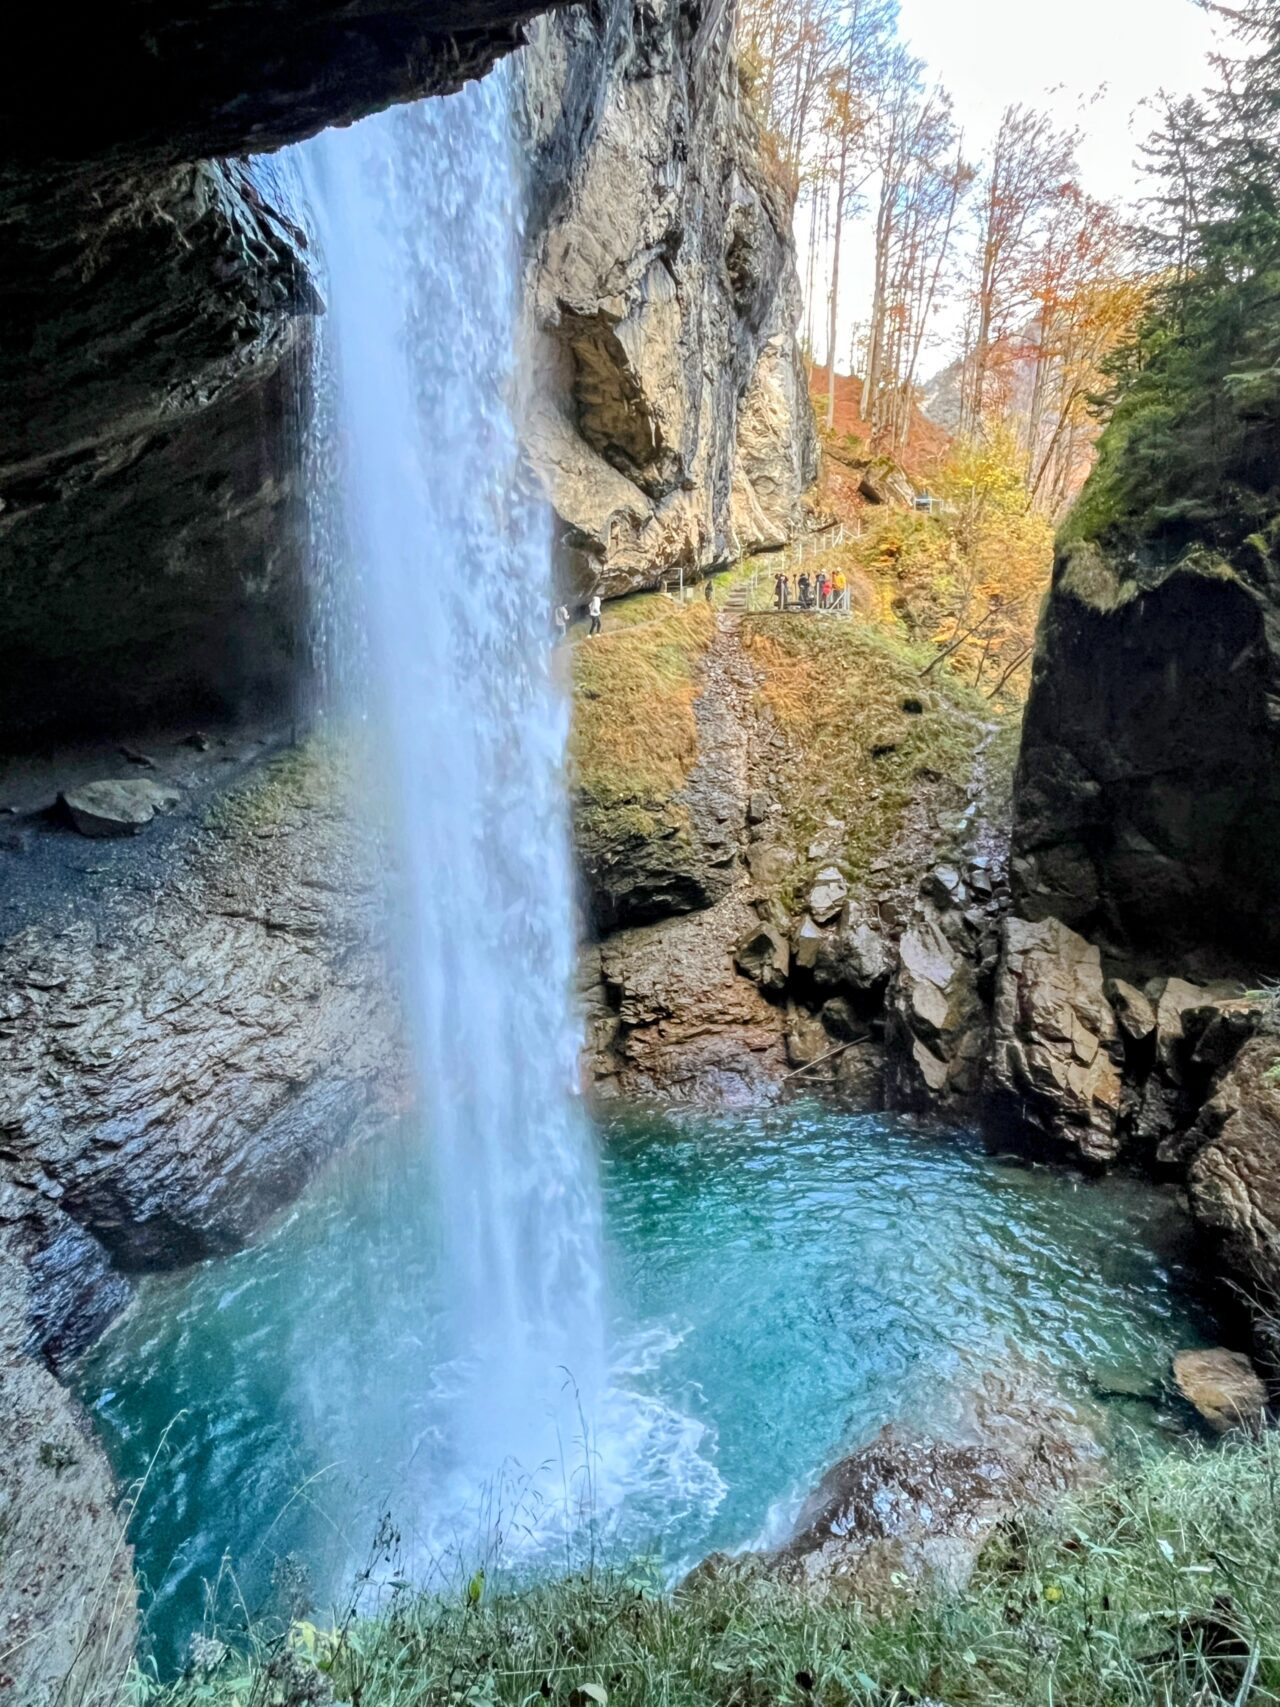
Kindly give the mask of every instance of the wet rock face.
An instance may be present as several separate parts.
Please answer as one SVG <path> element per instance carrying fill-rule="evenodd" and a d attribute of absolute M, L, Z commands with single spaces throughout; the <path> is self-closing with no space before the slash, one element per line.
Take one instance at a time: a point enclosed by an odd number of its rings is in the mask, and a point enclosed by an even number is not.
<path fill-rule="evenodd" d="M 327 1154 L 388 1115 L 404 1094 L 392 981 L 382 951 L 372 840 L 329 795 L 322 775 L 313 794 L 296 757 L 231 799 L 213 825 L 173 844 L 160 890 L 91 907 L 81 902 L 70 926 L 32 924 L 0 947 L 0 1127 L 6 1164 L 0 1184 L 0 1222 L 17 1230 L 33 1274 L 36 1338 L 55 1361 L 78 1348 L 122 1302 L 121 1274 L 178 1265 L 239 1247 L 267 1215 L 294 1197 Z"/>
<path fill-rule="evenodd" d="M 170 167 L 158 173 L 31 192 L 0 266 L 0 304 L 11 332 L 0 351 L 0 568 L 7 593 L 0 614 L 0 744 L 9 749 L 60 735 L 128 731 L 156 718 L 257 713 L 288 701 L 298 663 L 305 529 L 297 472 L 296 384 L 316 306 L 300 233 L 268 208 L 245 167 L 230 163 Z"/>
<path fill-rule="evenodd" d="M 0 1224 L 0 1531 L 4 1537 L 3 1590 L 0 1594 L 1 1687 L 9 1699 L 26 1707 L 54 1707 L 59 1701 L 104 1699 L 131 1660 L 137 1633 L 136 1591 L 132 1575 L 132 1557 L 105 1453 L 77 1404 L 42 1364 L 23 1354 L 29 1306 L 27 1273 Z"/>
<path fill-rule="evenodd" d="M 1280 952 L 1280 744 L 1274 710 L 1280 672 L 1274 646 L 1273 594 L 1230 570 L 1164 572 L 1126 565 L 1125 580 L 1094 546 L 1079 545 L 1060 557 L 1041 628 L 1017 779 L 1013 871 L 1017 909 L 1032 920 L 1052 916 L 1097 941 L 1154 951 L 1167 966 L 1194 954 L 1270 965 Z"/>
<path fill-rule="evenodd" d="M 664 572 L 699 569 L 764 543 L 781 544 L 799 523 L 799 499 L 816 472 L 814 430 L 795 335 L 800 306 L 790 227 L 791 194 L 767 169 L 758 133 L 739 96 L 730 9 L 719 1 L 649 0 L 638 8 L 613 0 L 595 11 L 580 7 L 539 24 L 521 66 L 536 197 L 529 287 L 535 367 L 523 426 L 526 446 L 556 513 L 563 572 L 570 587 L 616 594 L 651 584 Z"/>
<path fill-rule="evenodd" d="M 315 0 L 277 0 L 269 7 L 217 4 L 211 0 L 161 5 L 143 3 L 85 14 L 72 31 L 54 13 L 31 14 L 28 58 L 9 65 L 0 126 L 0 157 L 10 171 L 186 160 L 267 151 L 395 103 L 454 90 L 520 43 L 528 21 L 558 0 Z M 58 66 L 57 90 L 32 69 Z"/>

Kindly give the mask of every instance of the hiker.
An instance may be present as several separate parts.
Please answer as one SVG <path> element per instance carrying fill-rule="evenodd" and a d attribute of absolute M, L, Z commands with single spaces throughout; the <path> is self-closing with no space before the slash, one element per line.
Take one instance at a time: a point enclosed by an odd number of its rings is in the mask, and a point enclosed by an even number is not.
<path fill-rule="evenodd" d="M 825 610 L 829 607 L 831 584 L 827 575 L 824 571 L 819 578 L 819 608 Z"/>
<path fill-rule="evenodd" d="M 810 585 L 809 577 L 807 572 L 802 571 L 798 578 L 799 605 L 803 609 L 809 608 L 811 602 Z"/>
<path fill-rule="evenodd" d="M 554 620 L 556 632 L 557 644 L 563 643 L 567 637 L 570 615 L 567 606 L 561 604 L 555 609 Z"/>
<path fill-rule="evenodd" d="M 589 637 L 600 634 L 602 630 L 601 607 L 601 596 L 597 590 L 591 596 L 588 607 L 589 625 Z"/>
<path fill-rule="evenodd" d="M 705 583 L 704 597 L 707 604 L 711 605 L 713 601 L 713 582 L 708 578 Z"/>
<path fill-rule="evenodd" d="M 775 577 L 775 606 L 777 610 L 782 611 L 788 609 L 790 600 L 790 586 L 789 577 L 783 572 L 779 572 Z"/>
<path fill-rule="evenodd" d="M 846 578 L 842 570 L 837 569 L 833 580 L 834 602 L 836 609 L 846 609 L 845 599 L 847 583 Z"/>

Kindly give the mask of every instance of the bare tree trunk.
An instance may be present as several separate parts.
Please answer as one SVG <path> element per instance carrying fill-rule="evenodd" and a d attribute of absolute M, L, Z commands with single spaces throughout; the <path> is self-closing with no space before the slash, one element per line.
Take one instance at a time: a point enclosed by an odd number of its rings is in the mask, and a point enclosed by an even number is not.
<path fill-rule="evenodd" d="M 827 425 L 828 430 L 834 430 L 836 390 L 836 364 L 835 359 L 838 311 L 840 258 L 849 141 L 847 131 L 842 140 L 837 187 L 829 315 Z"/>

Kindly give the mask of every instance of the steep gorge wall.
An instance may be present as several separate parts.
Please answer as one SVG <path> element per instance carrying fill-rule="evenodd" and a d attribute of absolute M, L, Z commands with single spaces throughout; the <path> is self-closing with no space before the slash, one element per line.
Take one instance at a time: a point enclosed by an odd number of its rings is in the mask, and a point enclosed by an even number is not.
<path fill-rule="evenodd" d="M 727 561 L 757 546 L 782 544 L 801 524 L 801 498 L 816 474 L 816 441 L 796 332 L 801 308 L 791 229 L 792 193 L 777 171 L 739 90 L 731 6 L 720 0 L 693 7 L 679 0 L 615 1 L 598 9 L 579 7 L 539 22 L 522 66 L 534 190 L 528 290 L 533 354 L 525 415 L 526 448 L 556 513 L 556 541 L 566 591 L 614 595 Z"/>
<path fill-rule="evenodd" d="M 341 8 L 300 0 L 268 13 L 216 8 L 114 21 L 100 61 L 121 71 L 114 85 L 77 38 L 88 84 L 83 110 L 63 102 L 58 127 L 19 90 L 0 163 L 0 576 L 0 751 L 180 718 L 241 720 L 290 709 L 308 665 L 304 499 L 298 477 L 313 320 L 322 310 L 305 235 L 250 166 L 222 156 L 273 148 L 395 100 L 456 87 L 518 43 L 540 6 L 495 0 Z M 532 348 L 525 440 L 555 510 L 567 590 L 622 592 L 680 564 L 692 571 L 793 531 L 816 452 L 794 334 L 799 309 L 787 194 L 739 97 L 728 5 L 613 0 L 542 19 L 523 61 L 532 207 L 529 229 Z"/>
<path fill-rule="evenodd" d="M 1273 970 L 1280 957 L 1280 586 L 1253 566 L 1201 552 L 1168 567 L 1091 541 L 1066 541 L 1060 551 L 1040 630 L 1018 776 L 1013 868 L 1017 905 L 1032 919 L 1054 916 L 1117 952 L 1136 955 L 1162 968 Z"/>
<path fill-rule="evenodd" d="M 1280 1013 L 1260 992 L 1280 967 L 1280 560 L 1276 548 L 1280 419 L 1268 394 L 1239 392 L 1233 383 L 1193 385 L 1156 361 L 1146 396 L 1135 389 L 1101 439 L 1098 465 L 1062 534 L 1041 624 L 1016 782 L 1012 855 L 1013 915 L 1008 922 L 994 1076 L 1003 1114 L 1103 1165 L 1121 1154 L 1186 1179 L 1192 1208 L 1246 1297 L 1273 1300 L 1280 1292 L 1280 1138 L 1274 1120 Z M 1211 351 L 1226 373 L 1245 359 L 1244 320 L 1233 343 Z"/>
<path fill-rule="evenodd" d="M 8 55 L 0 141 L 0 475 L 0 751 L 103 732 L 126 733 L 167 718 L 247 717 L 290 706 L 305 659 L 304 533 L 296 435 L 300 369 L 305 372 L 309 322 L 320 306 L 309 271 L 306 236 L 271 203 L 239 156 L 276 148 L 393 102 L 454 89 L 518 45 L 530 18 L 547 7 L 524 0 L 289 1 L 268 7 L 218 6 L 192 3 L 102 9 L 75 22 L 33 13 L 23 53 Z"/>

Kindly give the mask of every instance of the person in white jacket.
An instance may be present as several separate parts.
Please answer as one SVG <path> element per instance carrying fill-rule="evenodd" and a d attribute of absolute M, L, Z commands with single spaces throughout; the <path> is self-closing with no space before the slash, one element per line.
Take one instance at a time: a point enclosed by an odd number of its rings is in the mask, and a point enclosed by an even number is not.
<path fill-rule="evenodd" d="M 589 636 L 594 636 L 602 632 L 601 607 L 601 597 L 598 591 L 592 594 L 588 608 L 588 613 L 590 621 L 589 628 Z"/>

